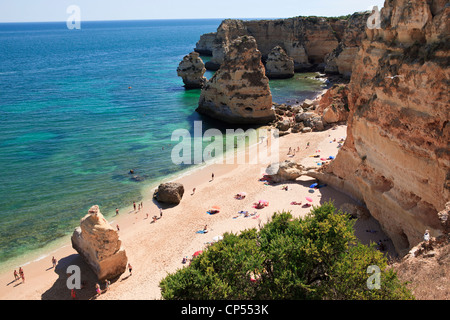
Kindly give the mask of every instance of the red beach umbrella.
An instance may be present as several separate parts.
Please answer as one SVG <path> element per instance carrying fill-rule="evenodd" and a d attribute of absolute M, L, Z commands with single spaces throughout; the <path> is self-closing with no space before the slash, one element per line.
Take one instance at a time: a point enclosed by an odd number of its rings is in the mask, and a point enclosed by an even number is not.
<path fill-rule="evenodd" d="M 198 251 L 194 253 L 193 256 L 194 257 L 195 257 L 201 254 L 203 251 Z"/>
<path fill-rule="evenodd" d="M 312 198 L 308 197 L 306 197 L 306 200 L 310 202 L 313 202 Z"/>

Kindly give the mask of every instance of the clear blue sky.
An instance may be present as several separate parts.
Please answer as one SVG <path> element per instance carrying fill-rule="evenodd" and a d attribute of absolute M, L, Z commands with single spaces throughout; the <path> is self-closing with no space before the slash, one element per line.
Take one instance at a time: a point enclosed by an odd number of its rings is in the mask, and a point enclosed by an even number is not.
<path fill-rule="evenodd" d="M 358 11 L 364 11 L 376 5 L 381 9 L 385 0 L 227 0 L 223 1 L 209 0 L 200 1 L 196 0 L 75 0 L 0 0 L 0 22 L 25 22 L 48 21 L 66 21 L 69 16 L 66 12 L 67 6 L 76 5 L 81 9 L 81 21 L 98 20 L 175 19 L 226 18 L 282 18 L 313 15 L 320 16 L 336 16 L 349 14 Z"/>

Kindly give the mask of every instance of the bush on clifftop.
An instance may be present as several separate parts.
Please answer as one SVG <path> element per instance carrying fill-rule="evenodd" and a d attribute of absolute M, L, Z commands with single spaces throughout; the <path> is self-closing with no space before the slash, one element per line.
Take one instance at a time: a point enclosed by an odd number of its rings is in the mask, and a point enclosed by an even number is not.
<path fill-rule="evenodd" d="M 159 283 L 163 299 L 233 299 L 237 300 L 256 299 L 413 299 L 412 295 L 398 279 L 395 273 L 387 268 L 387 258 L 373 246 L 368 247 L 358 242 L 353 232 L 353 224 L 348 215 L 336 210 L 331 202 L 318 207 L 314 207 L 308 215 L 302 219 L 294 219 L 289 212 L 275 213 L 271 221 L 262 227 L 260 231 L 254 229 L 246 230 L 238 235 L 230 233 L 225 234 L 223 240 L 215 243 L 192 261 L 191 265 L 169 275 Z M 368 289 L 368 282 L 374 274 L 366 272 L 369 266 L 377 266 L 380 271 L 380 288 Z"/>

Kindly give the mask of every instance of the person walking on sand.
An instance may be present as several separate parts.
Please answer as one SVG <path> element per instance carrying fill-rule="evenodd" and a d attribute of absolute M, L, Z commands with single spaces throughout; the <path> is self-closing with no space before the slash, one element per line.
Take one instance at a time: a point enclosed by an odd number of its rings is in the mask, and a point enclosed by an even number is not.
<path fill-rule="evenodd" d="M 105 291 L 108 291 L 110 287 L 110 282 L 107 278 L 105 281 Z"/>
<path fill-rule="evenodd" d="M 119 213 L 119 209 L 117 207 L 116 209 L 116 215 L 120 214 Z"/>
<path fill-rule="evenodd" d="M 214 173 L 212 173 L 212 177 L 211 181 L 215 180 L 214 179 Z"/>
<path fill-rule="evenodd" d="M 128 267 L 130 275 L 131 277 L 132 273 L 132 267 L 130 263 L 128 263 Z"/>
<path fill-rule="evenodd" d="M 193 188 L 192 194 L 190 195 L 194 195 L 196 190 L 196 188 Z"/>
<path fill-rule="evenodd" d="M 54 269 L 56 266 L 57 261 L 53 255 L 52 260 L 52 264 Z"/>
<path fill-rule="evenodd" d="M 100 286 L 97 282 L 95 286 L 96 288 L 96 293 L 97 293 L 96 297 L 100 296 L 102 292 L 101 293 L 101 289 Z"/>
<path fill-rule="evenodd" d="M 117 231 L 120 231 L 119 225 L 117 223 L 116 225 Z"/>
<path fill-rule="evenodd" d="M 133 202 L 134 211 L 136 211 L 136 204 L 137 203 Z"/>
<path fill-rule="evenodd" d="M 21 279 L 20 278 L 16 270 L 14 270 L 14 276 L 15 280 Z"/>

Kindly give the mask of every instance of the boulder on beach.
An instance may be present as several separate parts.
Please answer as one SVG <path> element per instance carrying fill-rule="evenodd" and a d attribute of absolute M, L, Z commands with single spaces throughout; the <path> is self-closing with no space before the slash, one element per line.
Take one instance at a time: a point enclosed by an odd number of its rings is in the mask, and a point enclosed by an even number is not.
<path fill-rule="evenodd" d="M 179 204 L 183 196 L 184 192 L 184 187 L 183 185 L 179 183 L 170 182 L 168 183 L 161 183 L 155 193 L 156 197 L 155 197 L 158 202 L 161 202 L 171 204 Z"/>
<path fill-rule="evenodd" d="M 275 182 L 294 181 L 304 173 L 306 169 L 302 165 L 292 161 L 286 159 L 286 161 L 269 165 L 267 169 L 266 168 L 266 173 L 270 176 L 272 181 Z"/>
<path fill-rule="evenodd" d="M 97 276 L 100 282 L 106 279 L 114 279 L 121 275 L 126 270 L 127 262 L 127 258 L 125 250 L 123 247 L 117 231 L 109 224 L 100 211 L 99 206 L 95 205 L 89 209 L 88 214 L 81 219 L 80 226 L 75 229 L 71 238 L 72 246 L 88 264 Z"/>

